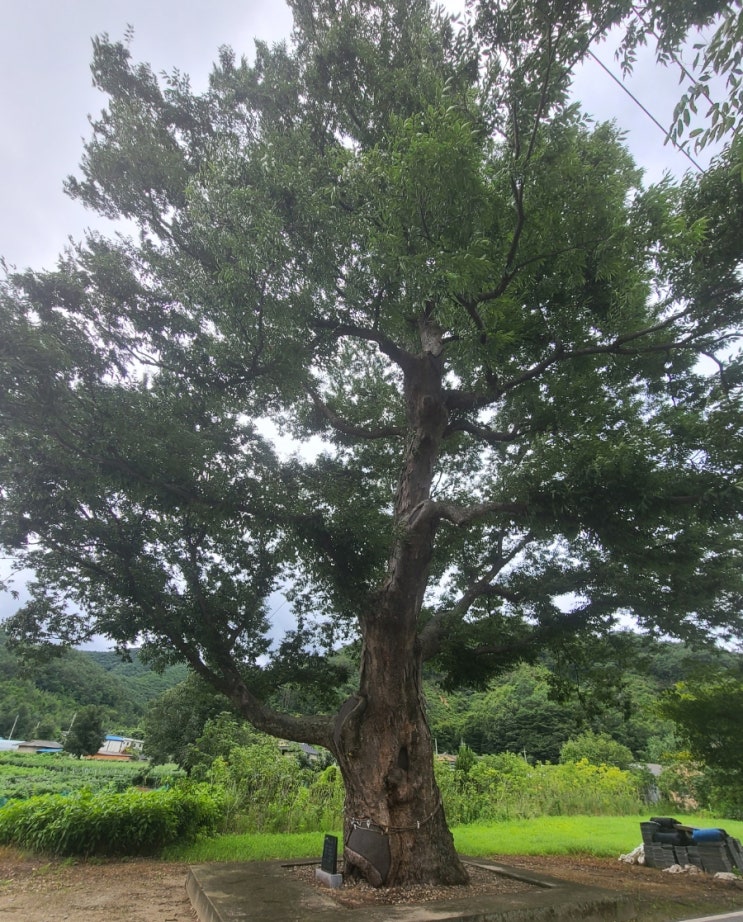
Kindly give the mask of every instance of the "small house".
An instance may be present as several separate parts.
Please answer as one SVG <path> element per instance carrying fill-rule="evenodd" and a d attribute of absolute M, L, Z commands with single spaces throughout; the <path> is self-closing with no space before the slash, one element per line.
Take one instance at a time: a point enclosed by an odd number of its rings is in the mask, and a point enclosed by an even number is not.
<path fill-rule="evenodd" d="M 56 741 L 40 740 L 31 740 L 29 741 L 20 741 L 17 747 L 17 751 L 23 753 L 47 754 L 54 753 L 58 753 L 63 751 L 63 747 L 62 743 Z"/>
<path fill-rule="evenodd" d="M 143 740 L 115 735 L 107 735 L 102 746 L 91 758 L 99 760 L 118 761 L 124 761 L 137 758 L 143 747 Z"/>

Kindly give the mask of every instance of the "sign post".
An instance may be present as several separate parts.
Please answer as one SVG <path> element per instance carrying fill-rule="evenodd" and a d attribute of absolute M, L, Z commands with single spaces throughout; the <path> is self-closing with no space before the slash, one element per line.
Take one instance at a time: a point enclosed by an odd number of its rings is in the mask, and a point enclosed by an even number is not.
<path fill-rule="evenodd" d="M 342 884 L 343 879 L 342 874 L 337 873 L 338 837 L 326 834 L 324 841 L 320 868 L 317 868 L 315 873 L 316 879 L 331 888 L 339 888 Z"/>

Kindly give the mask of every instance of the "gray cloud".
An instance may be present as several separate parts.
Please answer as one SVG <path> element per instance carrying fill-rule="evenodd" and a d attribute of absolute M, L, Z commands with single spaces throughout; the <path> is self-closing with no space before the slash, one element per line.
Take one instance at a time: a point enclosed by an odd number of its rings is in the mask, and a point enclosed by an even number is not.
<path fill-rule="evenodd" d="M 82 139 L 88 135 L 87 115 L 99 113 L 106 100 L 92 87 L 89 69 L 92 37 L 106 31 L 112 38 L 123 38 L 129 24 L 134 28 L 133 53 L 136 59 L 150 62 L 156 71 L 178 69 L 190 75 L 195 88 L 204 86 L 220 45 L 230 44 L 239 52 L 252 53 L 254 35 L 275 42 L 287 36 L 292 22 L 288 8 L 279 0 L 198 0 L 187 3 L 172 0 L 36 0 L 30 3 L 15 2 L 3 4 L 3 27 L 0 31 L 0 123 L 3 127 L 0 149 L 0 255 L 20 269 L 28 265 L 38 268 L 52 265 L 70 236 L 78 239 L 95 218 L 65 196 L 62 189 L 63 178 L 76 170 L 82 149 Z"/>

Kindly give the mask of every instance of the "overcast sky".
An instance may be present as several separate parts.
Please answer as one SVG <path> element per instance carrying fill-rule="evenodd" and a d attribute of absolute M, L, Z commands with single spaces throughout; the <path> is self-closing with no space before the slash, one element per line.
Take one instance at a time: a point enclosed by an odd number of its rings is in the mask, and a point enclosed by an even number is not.
<path fill-rule="evenodd" d="M 39 0 L 0 0 L 0 125 L 0 256 L 15 267 L 51 268 L 69 236 L 78 239 L 95 217 L 64 195 L 62 180 L 76 169 L 88 130 L 88 115 L 97 115 L 106 100 L 92 88 L 90 72 L 91 37 L 106 32 L 114 39 L 122 38 L 129 24 L 135 29 L 132 50 L 135 60 L 148 61 L 156 71 L 178 69 L 190 75 L 194 89 L 203 89 L 219 46 L 229 44 L 239 53 L 252 54 L 254 36 L 273 42 L 288 36 L 291 24 L 289 9 L 279 0 Z M 576 91 L 588 111 L 601 119 L 614 118 L 628 133 L 628 143 L 650 179 L 658 179 L 667 168 L 680 175 L 689 167 L 688 161 L 663 143 L 662 133 L 595 63 L 588 63 L 576 78 Z M 651 58 L 639 63 L 630 88 L 661 123 L 668 125 L 679 90 L 678 74 L 657 69 Z M 617 73 L 618 69 L 610 51 L 600 45 L 595 52 Z M 0 618 L 17 605 L 0 592 Z M 459 0 L 452 0 L 448 5 L 456 10 Z"/>
<path fill-rule="evenodd" d="M 106 32 L 113 38 L 122 38 L 128 25 L 134 26 L 133 55 L 152 64 L 156 71 L 177 68 L 191 75 L 194 88 L 203 88 L 219 47 L 224 43 L 250 55 L 254 35 L 272 42 L 288 36 L 291 22 L 290 12 L 281 0 L 117 0 L 0 0 L 0 113 L 3 129 L 0 141 L 0 255 L 18 268 L 51 266 L 70 235 L 77 238 L 93 218 L 77 203 L 70 201 L 62 191 L 63 178 L 77 169 L 84 137 L 88 136 L 87 115 L 99 113 L 105 98 L 92 88 L 90 75 L 91 37 Z M 658 178 L 666 168 L 682 173 L 690 164 L 664 143 L 661 132 L 594 62 L 581 72 L 575 86 L 589 111 L 602 118 L 615 117 L 629 132 L 629 142 L 639 162 L 648 168 L 651 178 Z M 668 125 L 678 91 L 677 74 L 657 70 L 652 60 L 639 66 L 631 88 L 662 123 Z M 596 52 L 617 72 L 610 50 L 600 46 Z"/>

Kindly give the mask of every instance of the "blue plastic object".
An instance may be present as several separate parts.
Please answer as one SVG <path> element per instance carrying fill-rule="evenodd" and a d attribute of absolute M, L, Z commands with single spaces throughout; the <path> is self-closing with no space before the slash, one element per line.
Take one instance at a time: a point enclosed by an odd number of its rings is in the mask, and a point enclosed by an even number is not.
<path fill-rule="evenodd" d="M 702 828 L 700 829 L 694 829 L 692 833 L 692 839 L 695 844 L 723 842 L 725 835 L 724 831 L 718 828 Z"/>

